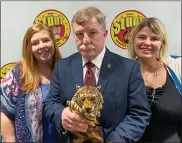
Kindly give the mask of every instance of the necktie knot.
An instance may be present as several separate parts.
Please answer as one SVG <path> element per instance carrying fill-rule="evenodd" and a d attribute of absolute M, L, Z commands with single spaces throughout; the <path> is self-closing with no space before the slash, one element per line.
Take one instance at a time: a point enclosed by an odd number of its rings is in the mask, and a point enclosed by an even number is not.
<path fill-rule="evenodd" d="M 85 75 L 84 84 L 86 86 L 96 86 L 96 79 L 94 74 L 92 70 L 92 67 L 95 66 L 92 62 L 87 62 L 86 64 L 87 70 Z"/>
<path fill-rule="evenodd" d="M 90 69 L 95 66 L 92 62 L 87 62 L 86 65 L 86 67 Z"/>

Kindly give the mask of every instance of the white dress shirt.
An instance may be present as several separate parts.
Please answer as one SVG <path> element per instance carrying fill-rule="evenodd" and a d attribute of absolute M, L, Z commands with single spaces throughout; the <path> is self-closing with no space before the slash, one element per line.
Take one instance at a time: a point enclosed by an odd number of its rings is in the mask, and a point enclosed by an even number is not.
<path fill-rule="evenodd" d="M 95 66 L 92 68 L 94 74 L 96 79 L 96 85 L 97 83 L 99 78 L 102 62 L 105 54 L 106 48 L 104 47 L 101 53 L 95 58 L 91 61 Z M 82 58 L 83 63 L 82 61 L 83 71 L 83 80 L 85 77 L 85 75 L 87 68 L 85 64 L 89 61 L 83 57 Z"/>

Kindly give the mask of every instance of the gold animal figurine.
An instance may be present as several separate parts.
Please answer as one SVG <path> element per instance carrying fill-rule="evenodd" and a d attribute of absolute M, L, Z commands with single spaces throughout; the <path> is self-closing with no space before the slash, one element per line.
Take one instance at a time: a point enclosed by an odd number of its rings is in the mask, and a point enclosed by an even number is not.
<path fill-rule="evenodd" d="M 100 110 L 102 109 L 103 99 L 102 95 L 99 91 L 99 90 L 101 87 L 102 86 L 97 87 L 89 86 L 85 86 L 81 87 L 77 85 L 77 91 L 74 95 L 71 101 L 67 101 L 67 105 L 73 113 L 74 112 L 75 112 L 81 115 L 89 125 L 89 129 L 88 129 L 87 133 L 76 132 L 75 134 L 77 137 L 77 139 L 74 139 L 73 142 L 76 143 L 81 143 L 85 141 L 90 141 L 94 143 L 103 143 L 103 139 L 99 134 L 99 130 L 98 126 L 95 125 L 98 124 L 96 117 L 100 117 Z"/>

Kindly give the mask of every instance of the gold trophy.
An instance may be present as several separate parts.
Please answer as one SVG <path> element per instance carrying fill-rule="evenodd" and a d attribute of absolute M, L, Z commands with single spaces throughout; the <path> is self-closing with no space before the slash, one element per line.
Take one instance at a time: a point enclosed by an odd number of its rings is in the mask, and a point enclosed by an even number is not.
<path fill-rule="evenodd" d="M 85 141 L 90 141 L 94 143 L 103 143 L 103 139 L 99 134 L 99 130 L 98 126 L 96 126 L 98 123 L 96 118 L 99 117 L 100 117 L 100 111 L 102 108 L 103 101 L 103 97 L 99 90 L 102 87 L 100 86 L 96 87 L 90 86 L 85 86 L 81 87 L 77 85 L 76 88 L 77 88 L 77 92 L 74 95 L 71 101 L 67 101 L 67 105 L 73 113 L 74 111 L 83 117 L 84 117 L 85 121 L 88 123 L 89 127 L 88 131 L 86 133 L 76 132 L 75 134 L 77 137 L 78 138 L 73 140 L 74 143 L 81 143 Z"/>

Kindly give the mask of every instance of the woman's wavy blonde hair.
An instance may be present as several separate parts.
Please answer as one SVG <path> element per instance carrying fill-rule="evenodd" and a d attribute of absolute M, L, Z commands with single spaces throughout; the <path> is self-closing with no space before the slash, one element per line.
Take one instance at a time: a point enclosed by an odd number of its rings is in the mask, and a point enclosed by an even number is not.
<path fill-rule="evenodd" d="M 33 25 L 29 27 L 24 36 L 23 43 L 22 52 L 22 56 L 21 60 L 19 64 L 21 69 L 21 89 L 26 92 L 28 92 L 36 89 L 39 85 L 41 80 L 40 77 L 39 69 L 38 69 L 36 60 L 33 55 L 32 50 L 31 39 L 34 34 L 44 30 L 48 31 L 49 35 L 51 38 L 54 44 L 55 51 L 52 58 L 50 62 L 50 66 L 53 71 L 54 67 L 54 66 L 57 61 L 62 58 L 62 57 L 56 45 L 55 37 L 52 31 L 49 27 L 45 25 L 40 23 L 41 24 L 33 24 Z"/>
<path fill-rule="evenodd" d="M 158 58 L 157 56 L 157 60 L 165 62 L 166 61 L 168 44 L 167 38 L 167 34 L 164 26 L 160 20 L 156 18 L 150 17 L 152 18 L 146 18 L 143 20 L 133 29 L 131 37 L 129 42 L 128 49 L 128 54 L 129 58 L 134 59 L 138 58 L 137 57 L 137 56 L 134 49 L 136 35 L 139 33 L 142 28 L 147 27 L 156 35 L 159 36 L 160 39 L 162 43 L 161 46 L 160 52 Z"/>

